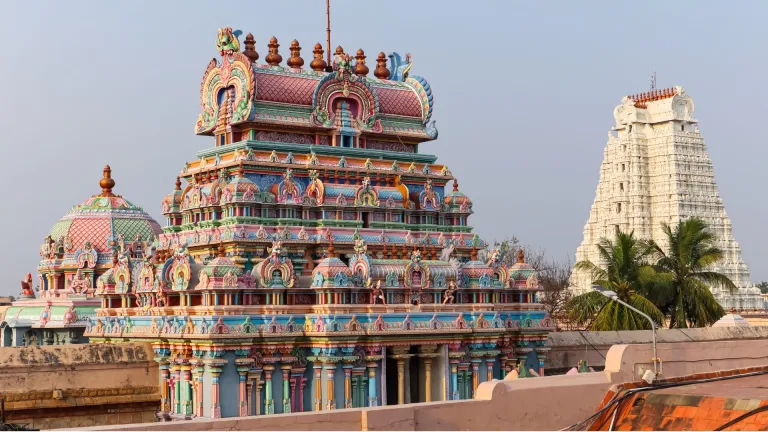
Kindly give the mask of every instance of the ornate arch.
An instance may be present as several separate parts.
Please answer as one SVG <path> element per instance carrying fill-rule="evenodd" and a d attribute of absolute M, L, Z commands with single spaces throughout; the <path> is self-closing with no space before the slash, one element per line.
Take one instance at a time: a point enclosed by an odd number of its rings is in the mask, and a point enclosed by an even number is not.
<path fill-rule="evenodd" d="M 370 177 L 365 176 L 362 182 L 362 185 L 358 187 L 355 193 L 355 199 L 354 204 L 355 206 L 370 207 L 379 207 L 380 203 L 377 189 L 371 186 L 370 181 Z"/>
<path fill-rule="evenodd" d="M 201 110 L 195 128 L 196 134 L 203 134 L 211 132 L 215 127 L 220 108 L 218 98 L 222 89 L 233 87 L 235 92 L 234 104 L 231 119 L 231 124 L 240 123 L 248 119 L 253 109 L 253 102 L 255 97 L 256 83 L 254 71 L 249 59 L 243 54 L 238 51 L 230 54 L 226 53 L 222 56 L 220 64 L 215 58 L 211 60 L 202 79 L 200 92 Z"/>
<path fill-rule="evenodd" d="M 173 258 L 173 262 L 170 269 L 170 279 L 169 284 L 173 290 L 186 290 L 189 286 L 191 275 L 191 265 L 188 256 L 184 255 L 177 255 Z"/>
<path fill-rule="evenodd" d="M 281 250 L 281 242 L 274 242 L 272 249 L 272 255 L 268 259 L 264 261 L 260 269 L 260 282 L 263 287 L 267 288 L 271 286 L 272 275 L 275 271 L 279 271 L 283 286 L 287 288 L 292 288 L 294 284 L 294 272 L 292 263 L 290 259 L 280 256 Z"/>
<path fill-rule="evenodd" d="M 431 274 L 429 266 L 426 264 L 421 262 L 421 252 L 417 250 L 412 253 L 411 261 L 406 266 L 404 271 L 403 280 L 404 286 L 408 288 L 414 288 L 412 280 L 413 273 L 417 271 L 421 272 L 421 280 L 422 284 L 419 288 L 425 289 L 430 287 Z"/>
<path fill-rule="evenodd" d="M 330 127 L 332 123 L 334 101 L 339 98 L 350 99 L 357 103 L 357 112 L 355 116 L 359 127 L 366 130 L 381 131 L 382 127 L 378 119 L 380 108 L 378 96 L 364 76 L 353 75 L 346 69 L 341 68 L 333 73 L 327 75 L 319 81 L 313 93 L 312 102 L 313 111 L 312 118 L 315 124 Z"/>

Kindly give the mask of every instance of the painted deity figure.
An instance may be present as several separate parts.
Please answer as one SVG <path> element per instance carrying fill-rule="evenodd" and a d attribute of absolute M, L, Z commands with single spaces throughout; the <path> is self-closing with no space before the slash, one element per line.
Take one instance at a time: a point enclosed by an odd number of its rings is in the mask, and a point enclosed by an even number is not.
<path fill-rule="evenodd" d="M 21 281 L 22 291 L 22 296 L 34 296 L 34 293 L 31 273 L 27 273 L 26 277 Z"/>
<path fill-rule="evenodd" d="M 176 276 L 175 281 L 174 279 L 175 285 L 175 289 L 178 290 L 183 290 L 184 284 L 184 275 L 183 271 L 180 271 Z"/>
<path fill-rule="evenodd" d="M 448 289 L 445 291 L 444 296 L 443 304 L 454 304 L 455 300 L 455 297 L 456 287 L 453 281 L 450 281 L 449 284 Z"/>
<path fill-rule="evenodd" d="M 372 283 L 372 279 L 368 279 L 367 286 L 372 289 L 371 300 L 371 304 L 376 304 L 377 300 L 381 300 L 381 304 L 387 305 L 383 290 L 381 287 L 381 281 L 376 282 L 375 287 Z"/>
<path fill-rule="evenodd" d="M 282 286 L 283 284 L 282 276 L 280 271 L 275 269 L 272 273 L 272 283 L 271 281 L 272 286 Z"/>
<path fill-rule="evenodd" d="M 86 277 L 79 268 L 72 282 L 71 287 L 71 291 L 76 294 L 86 294 L 91 287 L 91 282 L 89 277 Z"/>
<path fill-rule="evenodd" d="M 117 283 L 117 291 L 120 292 L 126 292 L 126 283 L 125 279 L 123 275 L 120 275 L 118 280 Z"/>

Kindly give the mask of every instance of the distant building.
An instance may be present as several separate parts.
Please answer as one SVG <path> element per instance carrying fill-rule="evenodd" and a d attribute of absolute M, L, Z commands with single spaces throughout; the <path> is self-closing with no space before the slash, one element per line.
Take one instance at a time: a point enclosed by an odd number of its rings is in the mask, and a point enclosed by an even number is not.
<path fill-rule="evenodd" d="M 120 196 L 112 194 L 114 182 L 111 178 L 111 170 L 108 165 L 100 182 L 103 192 L 76 206 L 53 226 L 40 249 L 41 260 L 38 266 L 38 285 L 33 289 L 33 277 L 29 273 L 22 282 L 22 294 L 3 312 L 0 308 L 0 346 L 56 345 L 70 343 L 85 343 L 89 341 L 83 335 L 90 318 L 95 315 L 95 310 L 101 306 L 101 300 L 94 296 L 97 279 L 112 268 L 115 262 L 129 260 L 143 262 L 143 251 L 147 249 L 155 237 L 162 232 L 160 226 L 146 213 Z M 119 257 L 117 251 L 125 251 Z"/>
<path fill-rule="evenodd" d="M 747 265 L 743 262 L 739 245 L 732 235 L 731 225 L 715 181 L 714 170 L 697 122 L 693 117 L 694 103 L 681 86 L 627 97 L 614 110 L 615 125 L 609 134 L 595 199 L 585 226 L 583 240 L 576 253 L 576 261 L 587 260 L 600 264 L 597 246 L 602 237 L 612 239 L 617 227 L 625 232 L 634 231 L 637 237 L 653 240 L 665 249 L 668 244 L 660 223 L 665 222 L 673 227 L 680 221 L 694 216 L 703 219 L 718 237 L 718 245 L 725 253 L 724 260 L 711 269 L 727 275 L 740 289 L 734 293 L 719 287 L 711 288 L 714 296 L 725 309 L 746 310 L 764 308 L 760 292 L 750 280 Z M 575 293 L 582 293 L 592 288 L 590 274 L 574 270 L 572 282 Z"/>
<path fill-rule="evenodd" d="M 3 296 L 1 297 L 0 298 L 0 306 L 5 306 L 12 305 L 10 304 L 14 301 L 14 297 L 12 296 Z"/>

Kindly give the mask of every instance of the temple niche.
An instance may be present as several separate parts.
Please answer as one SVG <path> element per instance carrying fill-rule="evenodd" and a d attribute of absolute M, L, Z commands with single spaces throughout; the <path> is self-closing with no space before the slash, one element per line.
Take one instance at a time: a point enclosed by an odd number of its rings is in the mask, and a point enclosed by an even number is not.
<path fill-rule="evenodd" d="M 711 287 L 714 298 L 726 309 L 749 310 L 763 308 L 759 290 L 750 280 L 748 268 L 742 259 L 740 246 L 731 233 L 731 225 L 715 180 L 713 165 L 698 127 L 698 122 L 693 118 L 694 104 L 692 98 L 680 86 L 622 98 L 621 103 L 614 110 L 615 125 L 609 133 L 595 198 L 585 227 L 583 240 L 576 253 L 576 261 L 587 260 L 600 264 L 597 245 L 601 238 L 613 238 L 616 227 L 626 232 L 634 231 L 637 237 L 653 240 L 663 248 L 667 247 L 667 239 L 662 230 L 661 221 L 673 227 L 685 218 L 695 217 L 703 219 L 718 237 L 717 246 L 724 251 L 724 259 L 711 269 L 727 275 L 739 289 L 734 294 L 721 287 Z M 583 293 L 591 288 L 590 275 L 575 270 L 570 280 L 575 293 Z"/>
<path fill-rule="evenodd" d="M 283 66 L 277 38 L 271 38 L 262 64 L 253 35 L 247 35 L 242 50 L 237 32 L 220 28 L 217 46 L 220 56 L 207 64 L 200 87 L 201 112 L 194 127 L 204 149 L 182 162 L 174 187 L 161 203 L 166 225 L 151 245 L 145 245 L 140 259 L 100 250 L 98 260 L 115 260 L 110 274 L 94 274 L 99 305 L 84 334 L 97 344 L 128 340 L 151 343 L 160 369 L 161 413 L 173 418 L 242 416 L 471 398 L 481 382 L 504 377 L 513 370 L 543 374 L 547 335 L 554 327 L 539 299 L 534 270 L 522 259 L 508 269 L 497 257 L 487 262 L 478 260 L 478 251 L 489 247 L 467 224 L 474 207 L 449 169 L 420 149 L 439 136 L 432 115 L 434 100 L 429 82 L 411 72 L 411 56 L 378 54 L 372 77 L 362 49 L 351 56 L 338 46 L 328 71 L 321 46 L 315 46 L 309 70 L 305 69 L 298 40 L 291 43 L 287 66 Z"/>

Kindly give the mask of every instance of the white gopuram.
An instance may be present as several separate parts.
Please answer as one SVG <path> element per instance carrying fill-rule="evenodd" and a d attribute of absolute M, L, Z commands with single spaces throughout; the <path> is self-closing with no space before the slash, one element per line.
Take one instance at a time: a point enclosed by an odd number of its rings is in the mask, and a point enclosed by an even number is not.
<path fill-rule="evenodd" d="M 613 239 L 616 227 L 627 233 L 633 230 L 638 238 L 652 239 L 666 249 L 667 242 L 660 223 L 665 222 L 673 227 L 681 220 L 690 217 L 703 218 L 718 237 L 718 245 L 725 253 L 724 259 L 713 269 L 727 275 L 739 289 L 734 294 L 718 287 L 711 288 L 714 296 L 725 309 L 733 308 L 740 310 L 763 308 L 760 292 L 750 281 L 748 268 L 742 259 L 740 247 L 732 234 L 731 223 L 727 215 L 715 181 L 713 166 L 696 121 L 693 117 L 694 104 L 683 88 L 678 87 L 625 97 L 614 110 L 615 126 L 609 133 L 595 198 L 585 227 L 583 240 L 576 253 L 576 261 L 587 260 L 601 264 L 596 246 L 602 238 Z M 572 289 L 576 295 L 592 288 L 589 274 L 574 271 L 571 277 Z"/>

